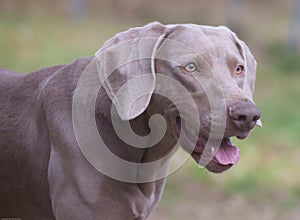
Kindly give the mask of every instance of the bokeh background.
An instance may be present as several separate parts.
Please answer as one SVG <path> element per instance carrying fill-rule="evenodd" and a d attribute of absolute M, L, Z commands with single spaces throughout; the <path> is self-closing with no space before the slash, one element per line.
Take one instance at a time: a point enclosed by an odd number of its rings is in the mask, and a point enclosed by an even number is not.
<path fill-rule="evenodd" d="M 194 0 L 125 0 L 0 0 L 0 66 L 25 73 L 47 66 L 70 62 L 81 56 L 89 56 L 99 49 L 104 42 L 116 33 L 134 26 L 140 26 L 155 20 L 165 23 L 194 23 L 210 25 L 226 25 L 235 31 L 250 47 L 258 62 L 258 68 L 255 99 L 262 112 L 263 128 L 256 128 L 246 141 L 233 141 L 241 148 L 241 159 L 234 168 L 222 174 L 212 174 L 198 167 L 192 160 L 169 177 L 163 197 L 157 209 L 151 216 L 151 220 L 199 219 L 244 220 L 296 220 L 300 219 L 300 103 L 300 0 L 294 0 L 251 0 L 206 1 Z"/>

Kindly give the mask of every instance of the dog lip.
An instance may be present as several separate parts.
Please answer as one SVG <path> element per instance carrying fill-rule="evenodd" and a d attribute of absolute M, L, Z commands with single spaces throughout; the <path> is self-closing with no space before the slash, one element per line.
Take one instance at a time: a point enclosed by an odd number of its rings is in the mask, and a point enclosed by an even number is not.
<path fill-rule="evenodd" d="M 194 152 L 200 154 L 202 153 L 205 145 L 206 141 L 202 140 L 202 138 L 197 137 L 197 142 L 195 143 L 190 140 L 192 135 L 188 132 L 187 133 L 187 129 L 184 124 L 185 123 L 181 123 L 182 118 L 178 117 L 176 119 L 176 128 L 175 128 L 177 135 L 177 137 L 182 136 L 181 140 L 185 143 L 181 143 L 183 148 L 189 152 L 190 153 Z"/>
<path fill-rule="evenodd" d="M 187 129 L 185 127 L 183 122 L 183 126 L 181 123 L 181 119 L 179 116 L 176 120 L 176 126 L 177 136 L 182 135 L 183 137 L 182 139 L 184 143 L 181 143 L 183 148 L 192 156 L 195 161 L 199 162 L 203 153 L 205 146 L 207 142 L 207 138 L 203 137 L 199 135 L 196 144 L 191 141 L 189 141 Z M 220 173 L 225 171 L 232 167 L 235 163 L 230 163 L 224 164 L 220 163 L 217 159 L 215 155 L 212 159 L 205 167 L 208 171 L 215 173 Z M 221 143 L 230 143 L 231 146 L 230 137 L 235 136 L 233 135 L 231 136 L 225 136 L 221 141 Z M 211 153 L 215 154 L 216 153 L 218 149 L 216 149 Z M 217 147 L 220 148 L 221 146 Z M 179 133 L 181 132 L 182 134 Z"/>
<path fill-rule="evenodd" d="M 248 137 L 249 133 L 251 132 L 249 131 L 238 135 L 236 135 L 236 138 L 240 139 L 241 140 L 242 140 Z"/>
<path fill-rule="evenodd" d="M 207 166 L 206 164 L 206 169 L 210 171 L 210 172 L 217 173 L 221 173 L 229 169 L 234 165 L 232 164 L 223 165 L 219 163 L 215 160 L 215 157 Z"/>
<path fill-rule="evenodd" d="M 229 169 L 234 165 L 232 164 L 228 164 L 226 165 L 220 164 L 214 157 L 205 167 L 207 170 L 213 173 L 221 173 Z M 193 152 L 192 153 L 191 155 L 195 161 L 199 161 L 201 157 L 202 154 L 197 153 Z"/>

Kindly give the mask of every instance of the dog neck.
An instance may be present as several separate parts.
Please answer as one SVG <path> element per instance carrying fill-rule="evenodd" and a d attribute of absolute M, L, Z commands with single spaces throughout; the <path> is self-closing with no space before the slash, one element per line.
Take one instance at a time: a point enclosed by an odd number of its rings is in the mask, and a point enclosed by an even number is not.
<path fill-rule="evenodd" d="M 97 100 L 96 116 L 98 131 L 105 144 L 113 154 L 124 160 L 136 163 L 148 163 L 161 158 L 168 150 L 167 148 L 170 144 L 170 137 L 164 137 L 162 141 L 153 146 L 148 148 L 136 147 L 131 146 L 119 137 L 115 130 L 112 120 L 112 117 L 119 117 L 116 115 L 112 116 L 112 110 L 111 112 L 112 102 L 108 97 L 103 87 L 99 92 Z M 134 206 L 134 211 L 144 216 L 146 216 L 155 208 L 161 197 L 166 181 L 166 177 L 159 179 L 160 180 L 155 179 L 152 181 L 144 183 L 139 182 L 135 183 L 127 183 L 131 187 L 136 187 L 136 190 L 131 190 L 125 193 L 132 194 L 130 197 L 135 199 L 134 201 L 130 201 L 132 206 Z M 149 135 L 151 131 L 149 125 L 149 121 L 154 109 L 149 107 L 146 111 L 136 118 L 130 121 L 129 121 L 132 131 L 137 135 L 141 137 Z M 150 175 L 156 176 L 155 170 Z M 150 105 L 155 105 L 154 100 Z M 119 182 L 122 185 L 126 183 Z M 139 202 L 141 200 L 144 202 Z"/>

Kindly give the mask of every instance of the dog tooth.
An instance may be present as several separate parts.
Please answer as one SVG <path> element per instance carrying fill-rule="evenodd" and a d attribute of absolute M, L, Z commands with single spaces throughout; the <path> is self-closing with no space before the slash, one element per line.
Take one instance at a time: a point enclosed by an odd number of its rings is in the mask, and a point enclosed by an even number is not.
<path fill-rule="evenodd" d="M 215 148 L 213 146 L 211 149 L 211 153 L 214 154 L 215 152 Z"/>

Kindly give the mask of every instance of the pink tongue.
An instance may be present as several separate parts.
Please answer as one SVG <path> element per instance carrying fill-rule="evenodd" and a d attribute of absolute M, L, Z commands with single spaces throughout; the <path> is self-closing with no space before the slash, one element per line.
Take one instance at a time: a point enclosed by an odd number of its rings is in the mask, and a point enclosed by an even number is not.
<path fill-rule="evenodd" d="M 222 142 L 221 146 L 218 149 L 215 155 L 215 157 L 220 164 L 225 165 L 232 164 L 236 164 L 238 161 L 240 157 L 240 155 L 239 148 L 234 146 L 230 145 L 227 143 Z"/>

